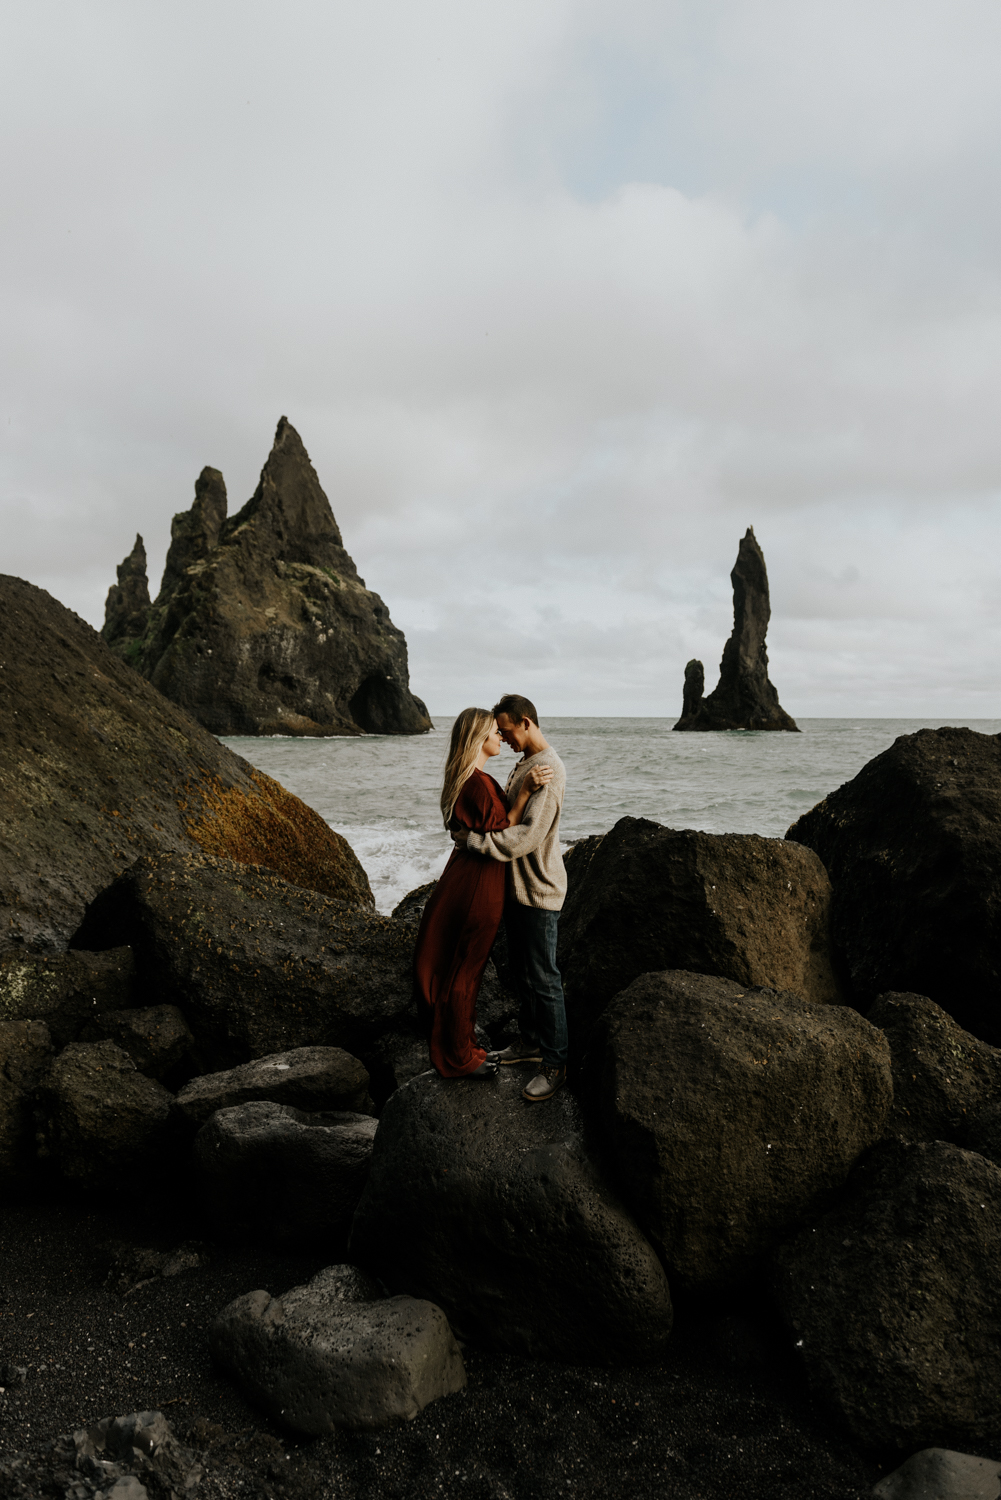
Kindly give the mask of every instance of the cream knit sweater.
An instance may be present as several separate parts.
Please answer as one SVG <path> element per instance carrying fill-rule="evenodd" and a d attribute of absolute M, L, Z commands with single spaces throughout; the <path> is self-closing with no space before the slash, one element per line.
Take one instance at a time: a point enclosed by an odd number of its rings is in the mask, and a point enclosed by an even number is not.
<path fill-rule="evenodd" d="M 566 779 L 564 763 L 552 748 L 548 748 L 517 762 L 507 782 L 506 791 L 509 802 L 515 798 L 526 773 L 536 765 L 549 765 L 553 771 L 551 782 L 530 797 L 521 824 L 500 831 L 469 835 L 466 846 L 469 850 L 509 864 L 508 897 L 519 904 L 545 910 L 560 911 L 566 895 L 567 879 L 560 848 L 559 826 Z"/>

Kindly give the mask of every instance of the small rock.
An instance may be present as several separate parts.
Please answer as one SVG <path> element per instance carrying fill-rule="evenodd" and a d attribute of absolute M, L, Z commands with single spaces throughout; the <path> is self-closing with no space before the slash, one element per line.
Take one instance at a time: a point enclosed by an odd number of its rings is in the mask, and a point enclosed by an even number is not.
<path fill-rule="evenodd" d="M 308 1113 L 283 1105 L 259 1100 L 216 1112 L 196 1136 L 195 1153 L 202 1179 L 206 1208 L 217 1232 L 226 1237 L 270 1241 L 284 1246 L 345 1240 L 368 1176 L 378 1121 L 368 1115 L 349 1113 Z"/>
<path fill-rule="evenodd" d="M 123 1186 L 129 1173 L 141 1166 L 146 1173 L 161 1162 L 172 1140 L 173 1096 L 161 1085 L 138 1072 L 132 1059 L 111 1041 L 71 1044 L 53 1061 L 40 1082 L 37 1097 L 43 1149 L 67 1179 L 84 1186 Z"/>
<path fill-rule="evenodd" d="M 214 1357 L 249 1399 L 290 1430 L 315 1437 L 338 1428 L 375 1429 L 411 1419 L 430 1402 L 463 1389 L 466 1381 L 462 1357 L 443 1311 L 432 1303 L 403 1296 L 377 1299 L 375 1284 L 349 1266 L 334 1266 L 277 1299 L 260 1289 L 235 1300 L 220 1313 L 211 1327 L 210 1345 Z"/>
<path fill-rule="evenodd" d="M 83 1041 L 111 1040 L 130 1056 L 141 1073 L 161 1081 L 193 1050 L 194 1039 L 180 1010 L 174 1005 L 162 1005 L 143 1009 L 123 1010 L 102 1015 L 87 1023 L 80 1034 Z"/>
<path fill-rule="evenodd" d="M 368 1072 L 360 1061 L 339 1048 L 315 1046 L 299 1048 L 266 1056 L 229 1070 L 192 1079 L 177 1095 L 177 1104 L 186 1120 L 196 1128 L 201 1126 L 218 1110 L 258 1100 L 267 1100 L 306 1111 L 333 1111 L 368 1112 L 371 1107 Z"/>
<path fill-rule="evenodd" d="M 1001 1464 L 994 1461 L 940 1448 L 929 1448 L 916 1453 L 899 1468 L 878 1483 L 872 1491 L 874 1500 L 997 1500 L 1001 1493 Z"/>

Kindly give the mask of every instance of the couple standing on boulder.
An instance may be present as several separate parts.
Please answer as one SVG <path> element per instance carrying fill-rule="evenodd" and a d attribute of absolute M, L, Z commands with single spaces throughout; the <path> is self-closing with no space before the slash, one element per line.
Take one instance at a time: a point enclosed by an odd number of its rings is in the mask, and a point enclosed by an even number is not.
<path fill-rule="evenodd" d="M 429 1035 L 431 1061 L 443 1077 L 494 1078 L 501 1064 L 540 1063 L 542 1068 L 522 1092 L 526 1101 L 539 1102 L 551 1098 L 566 1081 L 567 1029 L 561 978 L 556 963 L 557 924 L 567 885 L 559 841 L 559 822 L 565 786 L 565 768 L 540 731 L 536 708 L 523 696 L 508 694 L 490 711 L 471 707 L 460 713 L 453 726 L 441 800 L 442 815 L 456 847 L 424 910 L 415 952 L 417 1003 Z M 487 1053 L 475 1040 L 475 1005 L 483 974 L 502 918 L 505 922 L 511 964 L 519 999 L 519 1037 L 505 1050 Z M 487 760 L 499 753 L 502 740 L 520 756 L 503 791 L 484 769 Z"/>

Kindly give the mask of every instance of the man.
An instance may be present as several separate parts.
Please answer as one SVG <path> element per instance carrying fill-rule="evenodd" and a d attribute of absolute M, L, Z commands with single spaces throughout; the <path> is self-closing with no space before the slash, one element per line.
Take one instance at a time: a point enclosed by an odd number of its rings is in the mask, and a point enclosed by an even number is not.
<path fill-rule="evenodd" d="M 539 1062 L 543 1067 L 522 1092 L 528 1102 L 542 1102 L 552 1097 L 565 1083 L 568 1043 L 563 988 L 556 962 L 557 927 L 568 884 L 560 850 L 559 823 L 565 787 L 565 767 L 540 730 L 536 708 L 526 697 L 508 693 L 492 709 L 501 735 L 510 748 L 521 754 L 506 784 L 509 800 L 516 795 L 524 777 L 533 766 L 548 766 L 552 771 L 551 780 L 531 797 L 520 824 L 497 832 L 469 833 L 464 842 L 472 851 L 509 864 L 505 916 L 510 958 L 519 996 L 519 1037 L 511 1046 L 490 1056 L 502 1064 Z"/>

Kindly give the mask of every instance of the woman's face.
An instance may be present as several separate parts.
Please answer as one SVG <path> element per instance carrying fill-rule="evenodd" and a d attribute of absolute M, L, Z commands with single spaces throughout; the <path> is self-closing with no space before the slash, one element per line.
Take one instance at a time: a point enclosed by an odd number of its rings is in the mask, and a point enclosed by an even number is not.
<path fill-rule="evenodd" d="M 500 751 L 502 744 L 501 736 L 495 720 L 492 727 L 485 740 L 483 746 L 483 751 L 486 757 L 489 758 L 497 755 Z"/>

